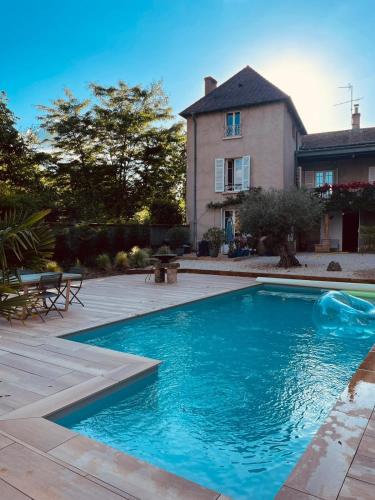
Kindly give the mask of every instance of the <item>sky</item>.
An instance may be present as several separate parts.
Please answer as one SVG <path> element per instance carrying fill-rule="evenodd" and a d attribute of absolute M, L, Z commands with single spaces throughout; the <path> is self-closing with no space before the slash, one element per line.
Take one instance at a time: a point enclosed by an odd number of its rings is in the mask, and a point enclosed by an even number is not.
<path fill-rule="evenodd" d="M 360 98 L 361 126 L 375 126 L 375 0 L 266 0 L 65 0 L 61 2 L 50 0 L 0 0 L 0 90 L 5 90 L 9 99 L 9 105 L 18 117 L 21 131 L 38 125 L 36 104 L 47 104 L 61 96 L 66 86 L 79 97 L 88 97 L 88 82 L 113 84 L 122 79 L 130 85 L 139 84 L 146 85 L 161 80 L 175 115 L 203 95 L 203 78 L 211 74 L 220 84 L 248 64 L 291 96 L 309 133 L 350 128 L 350 104 L 334 105 L 349 99 L 348 90 L 338 88 L 351 83 L 354 87 L 354 97 Z"/>

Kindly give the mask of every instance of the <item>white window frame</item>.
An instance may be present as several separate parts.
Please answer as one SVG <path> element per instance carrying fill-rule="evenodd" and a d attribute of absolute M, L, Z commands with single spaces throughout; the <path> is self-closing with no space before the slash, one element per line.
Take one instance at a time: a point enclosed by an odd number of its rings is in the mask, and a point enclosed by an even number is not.
<path fill-rule="evenodd" d="M 225 184 L 224 191 L 227 192 L 238 192 L 242 190 L 242 174 L 241 175 L 241 183 L 236 182 L 236 169 L 240 168 L 242 172 L 242 156 L 238 158 L 231 158 L 225 159 L 224 174 L 224 179 Z M 230 166 L 232 169 L 231 175 L 232 181 L 229 185 L 229 172 Z"/>
<path fill-rule="evenodd" d="M 237 111 L 233 111 L 227 112 L 226 111 L 224 121 L 225 119 L 224 127 L 225 133 L 225 137 L 240 137 L 241 135 L 241 126 L 242 124 L 241 113 L 238 109 Z M 233 123 L 232 127 L 228 126 L 228 115 L 232 115 L 233 117 Z M 239 116 L 239 123 L 237 126 L 235 123 L 235 117 L 238 112 Z"/>

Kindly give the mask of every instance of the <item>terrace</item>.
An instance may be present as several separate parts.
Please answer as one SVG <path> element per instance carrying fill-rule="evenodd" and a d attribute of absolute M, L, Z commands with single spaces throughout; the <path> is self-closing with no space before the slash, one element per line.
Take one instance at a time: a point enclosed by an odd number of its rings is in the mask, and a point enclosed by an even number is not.
<path fill-rule="evenodd" d="M 12 328 L 3 321 L 0 330 L 1 341 L 0 352 L 0 498 L 70 499 L 74 498 L 113 499 L 118 498 L 215 500 L 224 498 L 220 494 L 168 473 L 99 443 L 78 435 L 43 418 L 80 401 L 87 401 L 95 395 L 118 387 L 158 367 L 157 361 L 90 346 L 85 346 L 59 337 L 70 333 L 238 289 L 251 285 L 254 281 L 247 278 L 210 277 L 186 274 L 174 286 L 146 284 L 142 275 L 119 276 L 88 280 L 81 295 L 86 307 L 72 306 L 62 319 L 56 316 L 48 316 L 45 324 L 38 319 L 28 320 L 26 325 L 16 323 Z"/>
<path fill-rule="evenodd" d="M 190 499 L 225 500 L 223 495 L 176 476 L 60 426 L 44 418 L 58 411 L 92 399 L 100 394 L 120 387 L 157 368 L 158 361 L 73 342 L 59 337 L 77 331 L 255 285 L 252 278 L 193 274 L 182 274 L 174 286 L 145 283 L 142 275 L 118 276 L 88 280 L 81 296 L 87 307 L 72 306 L 62 319 L 50 315 L 45 323 L 35 319 L 9 327 L 4 322 L 1 327 L 0 366 L 1 383 L 0 422 L 0 498 L 62 498 L 91 498 Z M 373 498 L 375 489 L 375 463 L 374 440 L 375 368 L 374 353 L 370 352 L 304 455 L 278 496 L 280 499 L 309 498 Z"/>

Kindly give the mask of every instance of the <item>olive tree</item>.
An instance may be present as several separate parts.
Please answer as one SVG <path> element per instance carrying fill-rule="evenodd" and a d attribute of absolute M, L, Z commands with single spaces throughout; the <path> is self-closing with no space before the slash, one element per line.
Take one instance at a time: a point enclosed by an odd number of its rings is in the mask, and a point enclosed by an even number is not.
<path fill-rule="evenodd" d="M 306 232 L 312 229 L 319 223 L 323 208 L 322 204 L 318 198 L 308 191 L 299 189 L 285 190 L 252 190 L 245 197 L 240 209 L 240 221 L 242 231 L 246 232 L 257 238 L 270 237 L 280 256 L 278 267 L 287 268 L 300 265 L 290 244 L 290 238 L 302 231 Z"/>

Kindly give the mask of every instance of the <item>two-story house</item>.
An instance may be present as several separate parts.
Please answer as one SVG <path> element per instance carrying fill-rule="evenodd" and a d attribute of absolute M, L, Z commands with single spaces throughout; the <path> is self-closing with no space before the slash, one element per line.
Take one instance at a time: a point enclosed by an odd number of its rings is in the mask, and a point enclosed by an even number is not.
<path fill-rule="evenodd" d="M 236 206 L 229 203 L 236 194 L 254 187 L 286 189 L 296 185 L 312 188 L 328 184 L 356 181 L 375 181 L 375 128 L 360 129 L 358 109 L 353 115 L 353 130 L 314 134 L 308 134 L 290 97 L 248 66 L 219 86 L 213 77 L 205 77 L 205 95 L 180 114 L 187 119 L 187 190 L 186 201 L 188 221 L 191 228 L 194 247 L 208 229 L 214 226 L 224 228 L 230 216 L 236 225 Z M 330 247 L 329 241 L 340 250 L 355 251 L 358 247 L 358 215 L 351 213 L 334 213 L 324 218 L 320 234 L 310 235 L 308 239 L 314 243 L 322 242 L 320 250 Z M 365 221 L 372 221 L 372 214 L 361 214 Z"/>
<path fill-rule="evenodd" d="M 188 219 L 191 228 L 194 245 L 210 227 L 225 227 L 225 221 L 229 216 L 236 222 L 235 208 L 229 207 L 213 209 L 206 206 L 211 202 L 220 203 L 241 191 L 246 191 L 252 186 L 281 189 L 290 187 L 295 184 L 296 161 L 295 154 L 300 138 L 306 131 L 290 97 L 248 66 L 219 86 L 212 77 L 205 78 L 205 96 L 184 110 L 181 115 L 187 119 L 187 195 L 186 199 Z"/>

